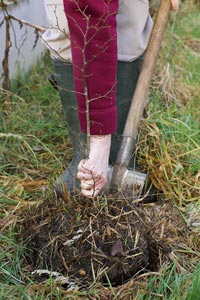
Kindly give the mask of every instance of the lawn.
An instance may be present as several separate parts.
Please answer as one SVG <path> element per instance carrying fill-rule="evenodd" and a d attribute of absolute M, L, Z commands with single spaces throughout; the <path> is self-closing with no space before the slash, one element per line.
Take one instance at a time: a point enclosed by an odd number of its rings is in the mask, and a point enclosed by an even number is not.
<path fill-rule="evenodd" d="M 53 190 L 54 181 L 70 162 L 72 151 L 58 94 L 48 82 L 47 77 L 52 71 L 51 62 L 47 54 L 35 65 L 25 77 L 21 74 L 11 82 L 10 91 L 0 90 L 0 206 L 1 241 L 0 248 L 0 299 L 42 300 L 47 299 L 81 299 L 158 300 L 162 299 L 175 300 L 200 300 L 200 130 L 199 108 L 200 104 L 200 87 L 199 83 L 200 73 L 200 5 L 186 0 L 181 6 L 179 13 L 172 16 L 164 39 L 150 90 L 150 97 L 146 117 L 142 120 L 137 149 L 137 158 L 141 169 L 149 174 L 145 194 L 145 200 L 131 211 L 136 221 L 140 225 L 136 231 L 132 227 L 132 219 L 125 218 L 135 235 L 145 236 L 145 229 L 148 236 L 147 248 L 149 267 L 139 272 L 117 285 L 110 280 L 112 276 L 105 269 L 102 282 L 93 270 L 91 278 L 84 281 L 88 263 L 84 255 L 85 249 L 81 243 L 79 250 L 82 258 L 79 269 L 79 283 L 84 283 L 85 287 L 75 284 L 67 278 L 67 272 L 60 278 L 50 271 L 57 271 L 59 251 L 55 251 L 55 240 L 62 241 L 68 237 L 65 227 L 69 226 L 63 219 L 66 215 L 72 224 L 71 231 L 85 230 L 91 238 L 91 227 L 106 227 L 107 238 L 112 236 L 112 222 L 117 226 L 124 224 L 123 214 L 116 212 L 118 219 L 110 222 L 111 207 L 115 209 L 124 205 L 124 199 L 114 199 L 108 196 L 99 197 L 95 202 L 88 201 L 87 206 L 81 198 L 56 199 Z M 72 255 L 77 245 L 76 242 L 65 254 Z M 155 194 L 151 197 L 147 194 L 151 186 Z M 37 270 L 42 268 L 46 270 L 42 272 Z M 37 268 L 36 275 L 31 274 Z M 95 259 L 97 254 L 93 248 Z M 96 266 L 95 262 L 90 266 Z"/>

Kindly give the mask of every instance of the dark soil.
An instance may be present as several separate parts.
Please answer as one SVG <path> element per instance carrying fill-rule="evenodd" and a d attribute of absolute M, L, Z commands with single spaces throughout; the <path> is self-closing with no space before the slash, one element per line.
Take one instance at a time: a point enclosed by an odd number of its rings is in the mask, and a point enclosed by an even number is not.
<path fill-rule="evenodd" d="M 138 206 L 133 206 L 125 200 L 116 200 L 108 199 L 100 199 L 99 203 L 82 199 L 65 202 L 61 200 L 48 201 L 41 206 L 28 213 L 24 220 L 24 240 L 28 242 L 28 247 L 31 251 L 28 256 L 28 260 L 32 267 L 32 270 L 39 269 L 44 269 L 52 271 L 56 271 L 72 279 L 80 286 L 89 286 L 93 282 L 100 282 L 107 285 L 109 280 L 113 286 L 120 285 L 127 281 L 135 275 L 149 270 L 154 271 L 158 269 L 161 257 L 160 248 L 164 252 L 170 251 L 170 246 L 165 244 L 162 240 L 157 240 L 151 234 L 150 221 L 145 221 L 151 216 L 145 216 L 142 205 Z"/>

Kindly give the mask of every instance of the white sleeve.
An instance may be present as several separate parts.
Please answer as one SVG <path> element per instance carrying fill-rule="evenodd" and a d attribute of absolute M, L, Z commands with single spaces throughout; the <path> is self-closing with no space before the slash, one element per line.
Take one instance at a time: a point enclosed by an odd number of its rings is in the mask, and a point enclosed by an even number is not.
<path fill-rule="evenodd" d="M 48 28 L 42 36 L 42 39 L 44 43 L 50 51 L 51 56 L 55 58 L 67 61 L 71 61 L 71 50 L 69 37 L 69 33 L 66 16 L 64 11 L 63 0 L 45 0 L 44 3 L 45 3 L 45 7 L 47 18 L 49 22 L 50 27 Z"/>
<path fill-rule="evenodd" d="M 149 39 L 153 25 L 153 22 L 149 14 L 149 0 L 119 0 L 119 9 L 117 17 L 117 22 L 118 44 L 118 60 L 123 61 L 131 61 L 136 59 L 143 54 L 146 49 Z"/>

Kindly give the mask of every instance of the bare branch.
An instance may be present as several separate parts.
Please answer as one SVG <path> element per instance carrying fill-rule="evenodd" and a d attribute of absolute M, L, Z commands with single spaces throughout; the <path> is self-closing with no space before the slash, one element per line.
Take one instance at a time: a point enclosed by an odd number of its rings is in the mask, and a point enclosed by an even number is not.
<path fill-rule="evenodd" d="M 48 29 L 47 28 L 40 26 L 39 26 L 35 24 L 33 24 L 25 20 L 21 19 L 18 18 L 14 16 L 9 14 L 10 19 L 12 19 L 18 22 L 22 25 L 23 24 L 33 28 L 38 31 L 44 32 Z"/>

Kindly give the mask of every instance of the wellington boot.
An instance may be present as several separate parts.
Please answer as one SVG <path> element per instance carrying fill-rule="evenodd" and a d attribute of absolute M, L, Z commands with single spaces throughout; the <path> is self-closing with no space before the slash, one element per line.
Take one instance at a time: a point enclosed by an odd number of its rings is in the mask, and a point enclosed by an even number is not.
<path fill-rule="evenodd" d="M 118 118 L 118 127 L 116 132 L 112 135 L 112 139 L 110 155 L 110 162 L 112 166 L 115 163 L 120 145 L 120 142 L 129 110 L 133 96 L 136 86 L 142 65 L 143 59 L 143 55 L 136 60 L 131 62 L 124 62 L 118 61 L 117 80 L 117 96 Z M 134 168 L 136 163 L 133 156 L 130 162 L 129 166 Z"/>
<path fill-rule="evenodd" d="M 63 197 L 67 193 L 75 193 L 78 189 L 80 180 L 76 179 L 77 167 L 81 159 L 85 158 L 86 142 L 86 135 L 80 132 L 79 120 L 78 118 L 76 96 L 74 87 L 73 74 L 73 68 L 71 63 L 67 63 L 60 60 L 53 60 L 54 73 L 50 80 L 52 84 L 58 89 L 63 109 L 66 122 L 68 126 L 68 132 L 69 136 L 72 146 L 72 159 L 69 165 L 66 169 L 57 180 L 55 184 L 54 189 L 57 195 Z"/>

